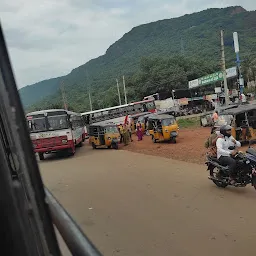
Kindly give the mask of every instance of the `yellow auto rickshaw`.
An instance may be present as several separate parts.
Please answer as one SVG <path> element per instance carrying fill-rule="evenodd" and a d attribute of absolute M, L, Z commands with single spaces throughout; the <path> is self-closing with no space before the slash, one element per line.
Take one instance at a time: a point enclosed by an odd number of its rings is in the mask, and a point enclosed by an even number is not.
<path fill-rule="evenodd" d="M 147 115 L 151 113 L 149 112 L 144 112 L 135 114 L 129 116 L 131 127 L 132 132 L 133 134 L 136 130 L 136 124 L 138 120 L 142 117 L 146 116 Z"/>
<path fill-rule="evenodd" d="M 249 105 L 241 105 L 236 108 L 224 110 L 219 116 L 217 121 L 214 125 L 220 127 L 223 125 L 231 125 L 232 127 L 232 135 L 234 138 L 242 143 L 244 143 L 248 142 L 252 140 L 256 140 L 256 105 L 252 104 L 247 104 Z"/>
<path fill-rule="evenodd" d="M 178 125 L 174 116 L 165 114 L 160 115 L 156 114 L 154 114 L 148 118 L 148 125 L 149 133 L 152 137 L 152 140 L 154 143 L 162 141 L 169 141 L 175 143 L 176 143 L 176 139 L 178 135 L 178 131 L 179 129 Z"/>
<path fill-rule="evenodd" d="M 120 141 L 120 134 L 117 127 L 114 123 L 101 122 L 99 123 L 95 123 L 89 126 L 89 142 L 95 150 L 98 147 L 106 146 L 104 147 L 118 149 L 118 145 Z"/>
<path fill-rule="evenodd" d="M 148 114 L 141 116 L 138 118 L 137 122 L 140 122 L 143 134 L 144 133 L 145 133 L 147 129 L 147 125 L 148 119 L 149 117 L 155 115 L 154 113 L 148 113 Z"/>
<path fill-rule="evenodd" d="M 148 136 L 149 134 L 147 125 L 149 117 L 151 117 L 155 115 L 156 115 L 156 113 L 152 113 L 148 112 L 150 113 L 143 115 L 139 117 L 137 122 L 140 122 L 141 124 L 142 132 L 147 134 Z M 161 111 L 157 112 L 157 116 L 158 115 L 168 114 L 164 111 Z"/>

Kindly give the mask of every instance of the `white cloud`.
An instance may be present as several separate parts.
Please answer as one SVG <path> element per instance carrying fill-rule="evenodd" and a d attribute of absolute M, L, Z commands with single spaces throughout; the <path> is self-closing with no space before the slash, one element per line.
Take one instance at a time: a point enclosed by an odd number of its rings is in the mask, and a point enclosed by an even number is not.
<path fill-rule="evenodd" d="M 200 0 L 195 0 L 191 1 L 187 0 L 176 1 L 172 0 L 139 0 L 135 1 L 123 0 L 19 0 L 13 1 L 1 0 L 0 7 L 0 16 L 5 33 L 16 77 L 19 87 L 34 83 L 42 80 L 67 74 L 72 69 L 88 61 L 89 60 L 105 53 L 106 49 L 134 26 L 144 23 L 166 18 L 177 17 L 186 13 L 190 13 L 212 7 L 223 7 L 233 5 L 240 5 L 249 10 L 255 9 L 255 0 L 234 1 L 224 0 L 220 1 Z"/>

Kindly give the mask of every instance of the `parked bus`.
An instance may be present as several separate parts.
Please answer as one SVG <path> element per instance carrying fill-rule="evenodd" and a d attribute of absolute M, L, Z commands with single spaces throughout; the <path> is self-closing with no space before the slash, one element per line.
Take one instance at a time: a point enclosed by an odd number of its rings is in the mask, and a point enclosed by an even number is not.
<path fill-rule="evenodd" d="M 81 114 L 69 111 L 62 109 L 50 109 L 48 110 L 44 110 L 28 113 L 26 117 L 31 139 L 34 147 L 34 152 L 38 153 L 40 160 L 44 160 L 44 154 L 61 151 L 66 151 L 70 155 L 75 155 L 75 147 L 77 146 L 81 147 L 83 142 L 86 137 L 85 127 L 83 119 Z"/>
<path fill-rule="evenodd" d="M 155 102 L 154 98 L 149 100 L 145 100 L 141 101 L 113 107 L 82 113 L 84 120 L 87 125 L 92 124 L 98 122 L 109 120 L 117 124 L 124 121 L 124 117 L 128 115 L 131 115 L 144 112 L 149 112 L 154 113 L 156 110 Z"/>

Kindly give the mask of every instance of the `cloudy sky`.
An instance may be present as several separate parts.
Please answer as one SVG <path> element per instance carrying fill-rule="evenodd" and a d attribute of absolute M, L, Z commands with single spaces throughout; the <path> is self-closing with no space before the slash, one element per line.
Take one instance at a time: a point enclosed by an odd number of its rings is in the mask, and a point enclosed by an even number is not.
<path fill-rule="evenodd" d="M 235 5 L 241 5 L 248 10 L 256 10 L 256 0 L 253 0 L 166 0 L 16 0 L 12 1 L 6 0 L 0 0 L 0 17 L 7 41 L 11 58 L 19 88 L 42 80 L 67 74 L 74 68 L 100 55 L 104 54 L 108 47 L 136 25 L 162 19 L 175 17 L 213 7 L 223 7 Z"/>

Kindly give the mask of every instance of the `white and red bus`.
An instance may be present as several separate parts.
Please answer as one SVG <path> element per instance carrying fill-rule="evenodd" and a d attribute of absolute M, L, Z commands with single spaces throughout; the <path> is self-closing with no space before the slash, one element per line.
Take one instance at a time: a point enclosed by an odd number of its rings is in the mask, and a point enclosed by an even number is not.
<path fill-rule="evenodd" d="M 87 125 L 92 124 L 98 122 L 109 120 L 117 124 L 120 123 L 118 122 L 123 123 L 125 117 L 129 115 L 133 115 L 139 113 L 145 112 L 149 112 L 153 113 L 156 112 L 155 100 L 153 99 L 148 99 L 150 100 L 145 100 L 117 106 L 88 112 L 82 113 L 82 115 L 86 124 Z"/>
<path fill-rule="evenodd" d="M 62 109 L 50 109 L 48 110 L 44 110 L 28 113 L 26 117 L 31 139 L 34 147 L 34 151 L 39 155 L 40 160 L 44 160 L 44 154 L 61 151 L 66 151 L 70 155 L 75 155 L 75 147 L 77 146 L 81 147 L 83 142 L 87 136 L 83 119 L 80 113 L 76 113 Z"/>

